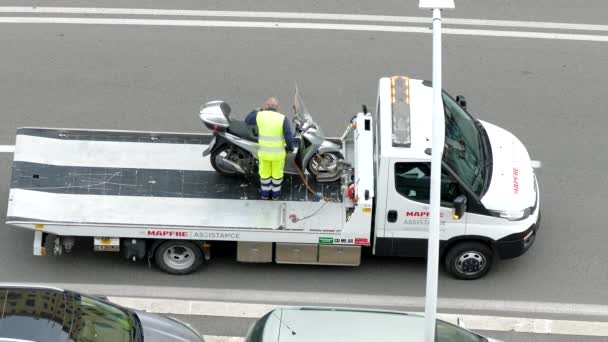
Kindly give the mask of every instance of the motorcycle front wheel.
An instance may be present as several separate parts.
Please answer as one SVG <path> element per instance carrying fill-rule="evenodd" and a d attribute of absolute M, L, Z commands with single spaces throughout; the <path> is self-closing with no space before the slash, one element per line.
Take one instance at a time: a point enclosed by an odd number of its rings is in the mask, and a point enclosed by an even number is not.
<path fill-rule="evenodd" d="M 337 152 L 327 152 L 325 153 L 319 153 L 313 156 L 307 165 L 307 169 L 309 173 L 315 177 L 315 179 L 321 176 L 325 178 L 332 178 L 336 177 L 340 173 L 339 162 L 344 159 L 341 153 Z"/>

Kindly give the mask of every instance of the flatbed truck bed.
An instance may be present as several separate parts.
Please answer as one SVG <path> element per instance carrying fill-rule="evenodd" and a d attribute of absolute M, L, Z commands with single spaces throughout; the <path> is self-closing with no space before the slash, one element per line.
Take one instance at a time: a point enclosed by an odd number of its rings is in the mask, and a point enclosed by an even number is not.
<path fill-rule="evenodd" d="M 75 236 L 94 237 L 97 251 L 121 250 L 120 239 L 146 239 L 147 244 L 155 240 L 184 239 L 207 245 L 217 240 L 240 242 L 241 259 L 258 260 L 245 252 L 249 248 L 255 250 L 272 248 L 272 243 L 298 244 L 329 244 L 360 249 L 360 245 L 370 245 L 370 236 L 372 179 L 358 181 L 362 185 L 367 184 L 367 211 L 353 216 L 355 203 L 346 196 L 347 187 L 345 182 L 317 183 L 307 174 L 303 177 L 316 194 L 309 191 L 299 175 L 285 175 L 281 199 L 277 201 L 260 200 L 258 179 L 222 176 L 213 170 L 208 159 L 200 156 L 212 137 L 208 134 L 197 134 L 34 128 L 19 128 L 17 135 L 10 188 L 7 224 L 33 230 L 36 234 L 34 246 L 35 254 L 44 253 L 44 239 L 50 234 L 71 242 Z M 361 169 L 372 175 L 372 156 L 369 150 L 367 164 L 359 157 L 355 158 L 355 141 L 364 138 L 347 132 L 341 141 L 348 162 L 368 165 Z M 275 261 L 306 263 L 295 256 Z M 343 264 L 359 264 L 359 256 L 346 260 Z M 342 264 L 338 259 L 326 263 Z"/>

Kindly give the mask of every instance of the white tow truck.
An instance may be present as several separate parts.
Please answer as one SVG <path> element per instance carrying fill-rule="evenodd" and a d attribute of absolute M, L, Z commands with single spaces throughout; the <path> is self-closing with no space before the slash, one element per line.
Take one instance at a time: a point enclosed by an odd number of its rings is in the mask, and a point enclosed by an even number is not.
<path fill-rule="evenodd" d="M 211 140 L 210 134 L 193 134 L 37 128 L 20 128 L 17 132 L 6 224 L 34 231 L 34 255 L 45 255 L 47 246 L 57 254 L 70 251 L 79 236 L 93 238 L 96 252 L 120 252 L 127 260 L 152 259 L 160 269 L 173 274 L 189 274 L 210 258 L 216 241 L 234 241 L 237 245 L 236 259 L 241 262 L 334 265 L 360 265 L 362 248 L 370 248 L 375 256 L 426 257 L 427 251 L 429 204 L 432 88 L 430 82 L 395 76 L 380 79 L 375 113 L 362 112 L 355 115 L 338 142 L 345 160 L 340 180 L 319 184 L 306 174 L 308 185 L 323 196 L 312 195 L 298 176 L 286 176 L 281 201 L 263 201 L 258 194 L 259 183 L 251 179 L 223 176 L 213 170 L 208 159 L 200 156 Z M 532 162 L 524 145 L 512 134 L 492 124 L 474 119 L 467 113 L 464 97 L 454 99 L 444 92 L 446 146 L 442 164 L 441 253 L 447 272 L 459 279 L 475 279 L 487 274 L 495 260 L 520 256 L 533 244 L 539 224 L 540 195 Z"/>

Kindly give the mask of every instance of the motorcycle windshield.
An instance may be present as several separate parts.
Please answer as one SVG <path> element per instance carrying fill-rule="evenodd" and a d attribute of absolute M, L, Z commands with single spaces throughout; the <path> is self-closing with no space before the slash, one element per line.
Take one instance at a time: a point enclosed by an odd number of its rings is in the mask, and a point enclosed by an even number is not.
<path fill-rule="evenodd" d="M 295 89 L 294 104 L 295 114 L 299 119 L 305 122 L 313 125 L 317 130 L 317 135 L 324 136 L 323 132 L 318 124 L 314 121 L 307 108 L 303 100 L 296 82 Z"/>
<path fill-rule="evenodd" d="M 297 82 L 295 86 L 294 107 L 296 116 L 302 120 L 306 122 L 314 122 L 305 104 L 299 91 L 299 89 L 297 84 Z"/>

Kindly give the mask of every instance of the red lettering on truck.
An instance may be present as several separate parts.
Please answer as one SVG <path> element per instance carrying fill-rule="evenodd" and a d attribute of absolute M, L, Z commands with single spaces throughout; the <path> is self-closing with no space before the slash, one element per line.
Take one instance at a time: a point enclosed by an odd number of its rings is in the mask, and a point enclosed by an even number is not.
<path fill-rule="evenodd" d="M 407 217 L 427 217 L 431 214 L 429 212 L 423 211 L 407 211 L 406 214 Z"/>
<path fill-rule="evenodd" d="M 159 230 L 158 230 L 147 230 L 147 236 L 162 237 L 188 237 L 188 232 L 182 231 Z"/>
<path fill-rule="evenodd" d="M 519 172 L 518 168 L 513 168 L 513 192 L 516 194 L 518 194 L 519 190 Z"/>
<path fill-rule="evenodd" d="M 355 238 L 354 241 L 355 244 L 358 245 L 370 246 L 370 243 L 368 239 L 366 238 Z"/>
<path fill-rule="evenodd" d="M 430 217 L 430 212 L 426 211 L 407 211 L 406 213 L 406 217 Z M 440 213 L 440 217 L 444 217 L 444 213 Z"/>

